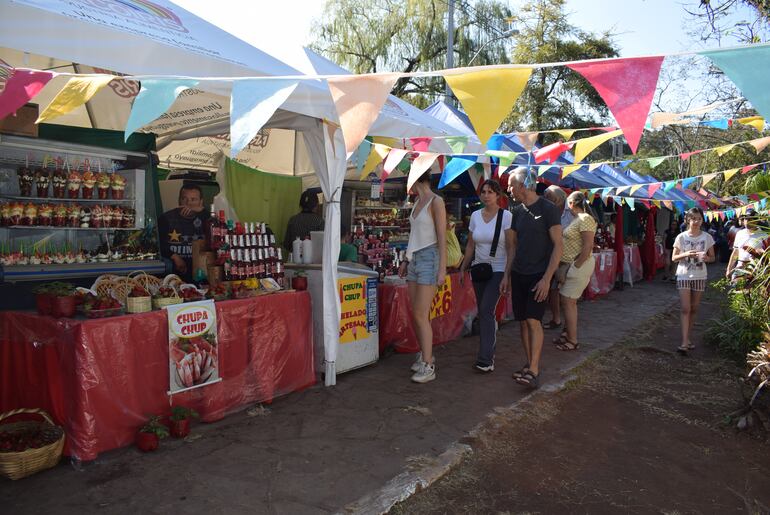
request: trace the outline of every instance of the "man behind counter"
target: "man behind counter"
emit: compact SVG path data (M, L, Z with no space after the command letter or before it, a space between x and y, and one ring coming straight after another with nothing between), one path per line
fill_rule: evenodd
M209 214L204 208L202 190L198 185L190 184L184 184L179 193L179 207L165 212L158 221L161 255L171 260L173 264L173 271L189 283L192 279L192 241L204 239Z
M300 197L300 202L301 212L296 214L290 218L288 222L283 244L284 248L288 251L292 251L292 243L296 238L303 239L309 237L311 231L322 231L324 228L324 219L316 213L319 204L318 195L310 190L305 190Z

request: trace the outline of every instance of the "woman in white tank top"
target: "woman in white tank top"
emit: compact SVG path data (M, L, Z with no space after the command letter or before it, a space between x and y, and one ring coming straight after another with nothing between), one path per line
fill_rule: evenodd
M421 351L412 367L412 382L425 383L435 379L435 362L432 351L433 337L429 316L432 301L439 286L444 284L446 276L446 214L443 199L430 190L430 172L427 172L413 184L412 190L417 196L410 218L410 234L406 254L407 262L403 263L399 270L399 276L406 277L411 305L414 327Z

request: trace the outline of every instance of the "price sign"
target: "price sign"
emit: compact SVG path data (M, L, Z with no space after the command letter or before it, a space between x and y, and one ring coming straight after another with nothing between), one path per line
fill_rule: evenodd
M451 276L447 274L444 284L439 288L431 304L430 319L438 318L447 314L451 311L452 301L452 287Z

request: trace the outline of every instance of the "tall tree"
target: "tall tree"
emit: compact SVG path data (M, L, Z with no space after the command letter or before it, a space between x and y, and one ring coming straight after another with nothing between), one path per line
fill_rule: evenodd
M766 0L690 0L683 4L684 9L696 23L690 29L690 34L704 41L716 40L720 45L725 38L740 43L759 43L767 40L770 35L770 1Z
M371 73L381 71L411 72L439 70L446 67L447 40L447 0L327 0L323 15L315 31L314 49L356 73ZM511 12L505 3L497 0L480 0L473 2L458 0L455 16L454 46L456 66L463 66L481 49L475 64L509 63L507 43L503 35L508 28ZM409 100L421 107L440 97L445 89L441 78L402 78L397 82L392 93Z

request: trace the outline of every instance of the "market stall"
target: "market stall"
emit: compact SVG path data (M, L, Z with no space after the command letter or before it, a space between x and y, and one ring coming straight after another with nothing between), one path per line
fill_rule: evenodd
M617 262L615 250L604 249L598 252L594 252L595 264L595 270L584 293L584 298L591 300L610 293L614 287L617 274Z
M21 406L34 406L46 409L67 432L66 454L81 460L93 460L102 452L130 444L149 413L165 413L168 409L169 373L168 327L165 312L160 311L95 320L60 319L23 312L1 311L0 320L0 412ZM177 394L174 401L197 409L204 421L213 421L255 402L270 402L273 398L315 384L316 378L313 361L311 307L308 292L289 292L216 303L221 381Z

